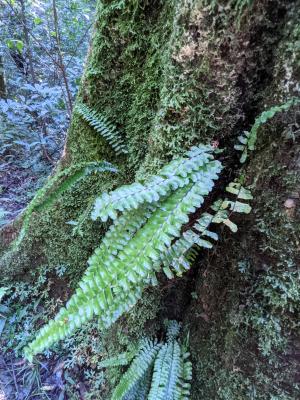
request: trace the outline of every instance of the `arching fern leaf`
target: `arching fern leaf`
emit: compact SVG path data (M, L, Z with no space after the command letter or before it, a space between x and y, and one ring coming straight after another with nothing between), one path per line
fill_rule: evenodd
M244 131L242 135L238 136L239 144L235 145L235 149L242 152L240 160L241 164L245 162L248 156L248 152L254 150L257 139L257 135L259 128L269 120L274 117L277 113L287 111L293 106L300 103L300 98L293 98L285 103L281 105L272 107L269 109L261 113L256 119L250 131Z
M47 209L58 199L61 194L68 190L82 179L92 174L102 172L117 172L117 169L110 163L100 161L102 162L87 162L79 163L65 169L48 179L48 182L38 191L33 199L27 207L24 214L22 226L19 234L12 247L15 248L19 246L29 228L31 217L33 212Z
M114 125L104 116L82 103L78 103L76 106L75 111L80 114L82 118L92 126L112 147L117 155L123 154L128 154L127 148L120 134Z

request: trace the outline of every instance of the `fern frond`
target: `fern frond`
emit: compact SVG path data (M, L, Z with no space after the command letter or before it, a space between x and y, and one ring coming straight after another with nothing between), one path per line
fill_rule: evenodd
M50 207L59 197L63 193L68 190L82 179L93 173L106 172L117 172L117 169L112 164L105 162L87 162L79 163L65 169L49 179L47 183L38 191L33 199L27 207L25 212L22 226L19 235L13 244L13 248L17 248L25 236L28 230L30 224L32 213L36 211L41 211Z
M114 357L101 361L98 365L99 368L108 368L120 366L125 366L129 364L135 356L136 354L136 350L133 350L133 351L121 353Z
M189 360L188 345L188 335L181 345L177 340L181 324L175 321L170 321L166 320L165 325L167 329L167 340L165 344L158 344L156 340L154 341L147 338L142 339L139 344L139 350L136 350L136 356L132 364L114 391L111 400L188 400L190 392L190 382L192 377L191 364ZM104 365L109 367L119 365L119 360L127 359L127 353L123 353L108 360L104 360L100 365Z
M165 326L167 329L167 334L166 332L167 339L168 341L175 340L179 335L181 328L181 324L174 320L166 320L165 322Z
M275 116L277 113L286 111L290 109L291 107L300 103L300 98L293 98L285 103L281 105L272 107L270 109L263 112L257 117L250 131L250 132L244 130L243 135L238 136L239 144L234 146L235 149L242 152L240 160L241 164L245 162L248 156L248 151L252 151L255 149L255 145L257 140L257 134L260 127Z
M168 195L173 191L185 186L190 182L194 182L198 180L198 175L202 172L215 170L218 174L220 170L220 162L213 161L212 150L211 146L203 146L199 148L194 148L187 152L186 156L172 161L160 170L158 175L152 177L144 185L140 183L136 183L129 185L125 185L109 193L104 193L96 200L94 210L92 214L93 219L99 218L105 222L109 217L115 220L118 216L117 211L123 212L127 210L136 209L146 203L151 204Z
M191 385L190 383L192 379L192 364L190 360L189 359L190 353L186 350L185 346L181 346L181 356L182 370L182 374L179 380L178 385L178 391L179 393L178 400L189 400L190 398L190 393Z
M91 125L113 148L117 155L124 154L128 153L127 147L124 142L120 134L114 125L109 122L107 118L94 110L90 108L84 104L80 103L76 105L75 111L79 113L83 119Z
M177 341L171 341L163 345L161 349L160 349L154 364L154 371L152 380L151 385L151 389L148 398L150 400L172 400L178 397L178 382L182 373L182 366L180 358L181 354L180 347Z
M248 200L252 199L251 192L243 187L239 182L232 182L226 187L226 191L235 195L235 201L231 201L227 199L223 200L217 200L210 208L215 212L214 214L206 212L202 214L200 218L193 224L192 228L183 233L182 236L165 251L160 254L160 262L163 266L163 271L169 279L174 278L174 271L179 277L184 272L190 268L191 261L194 261L197 254L194 247L211 249L213 245L210 240L218 241L218 235L214 232L208 229L211 224L218 224L223 223L230 228L233 232L237 232L237 226L229 219L231 212L248 213L252 210L249 204L240 202L236 199Z
M144 375L135 385L123 398L123 400L147 400L148 398L148 394L150 389L152 372L152 368L149 368Z
M122 400L134 387L141 379L143 379L148 370L152 367L156 356L161 346L155 340L154 342L148 339L144 344L144 345L139 353L132 363L130 367L121 379L121 380L113 392L111 400Z

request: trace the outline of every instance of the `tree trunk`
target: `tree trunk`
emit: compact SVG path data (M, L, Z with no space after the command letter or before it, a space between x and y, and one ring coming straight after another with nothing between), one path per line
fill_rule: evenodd
M32 82L35 83L36 81L36 77L34 69L33 61L33 57L30 40L29 35L29 31L27 22L26 13L25 1L23 0L19 0L21 7L21 18L23 29L24 36L26 47L26 55L28 60L29 70Z
M7 94L6 89L5 72L4 69L3 57L0 53L0 98L6 98Z
M285 390L292 396L297 395L292 385L299 377L292 364L296 360L298 337L299 287L296 265L296 250L299 246L299 183L296 178L299 171L299 115L295 109L276 117L259 131L258 146L247 165L241 170L233 146L242 131L250 129L256 117L265 109L299 95L299 27L299 1L268 0L249 2L224 2L220 5L204 5L202 1L185 0L169 1L99 1L93 39L78 99L106 116L116 124L126 139L129 151L128 156L116 156L107 143L74 112L64 154L55 172L80 161L107 160L119 167L120 174L89 178L63 195L50 210L35 214L26 237L16 250L9 250L9 244L17 234L22 218L1 230L3 254L0 264L1 275L9 279L26 279L26 270L43 266L53 268L62 264L67 266L70 279L74 283L84 271L88 257L101 239L106 226L86 219L81 228L84 236L72 235L72 227L66 222L78 219L99 193L155 172L176 154L200 143L213 143L224 149L225 169L222 180L226 183L242 173L254 194L253 211L250 217L239 218L240 234L232 235L222 232L223 239L214 251L203 254L190 273L169 283L167 287L149 290L131 313L127 325L127 334L139 336L150 323L157 328L164 317L183 320L185 330L190 332L190 344L194 370L192 390L194 399L268 399L272 395L279 397ZM117 323L111 332L110 342L118 341L117 330L121 328ZM284 343L289 352L283 354Z

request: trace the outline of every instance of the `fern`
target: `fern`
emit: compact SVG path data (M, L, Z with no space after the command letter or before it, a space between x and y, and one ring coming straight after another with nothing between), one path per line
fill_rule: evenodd
M110 358L99 363L98 366L100 368L108 368L122 366L127 366L132 360L136 355L139 350L143 347L144 342L142 342L138 348L134 348L133 350L118 354L117 356L113 357Z
M151 368L161 346L156 341L152 341L148 339L145 339L140 351L128 370L124 375L114 391L111 400L120 400L124 398L133 389L135 389L134 392L139 388L139 381L143 380L149 369ZM134 395L134 393L131 394Z
M131 365L114 390L112 395L111 400L177 400L189 399L190 395L190 382L192 378L191 364L187 350L187 344L180 344L178 340L181 325L174 321L167 322L167 339L166 343L159 343L155 340L143 339ZM116 365L120 365L125 355L121 354L104 361L99 365L104 366L112 366Z
M162 197L169 195L173 191L179 188L185 187L189 182L197 182L206 169L211 167L211 171L219 172L220 165L214 161L209 146L203 146L191 149L186 155L186 157L173 160L168 164L162 168L159 174L149 179L146 184L137 183L123 186L110 193L104 193L101 197L96 200L95 208L92 214L92 219L101 218L104 222L109 218L116 219L118 215L117 210L122 212L132 209L136 209L141 205L145 203L153 203L157 201Z
M75 111L99 133L113 148L117 155L123 154L127 154L128 152L127 148L120 134L117 130L115 126L109 122L107 118L90 108L84 104L80 103L76 105Z
M251 200L252 196L249 190L244 188L239 182L232 182L226 187L226 191L236 196L234 201L228 199L218 200L211 206L212 213L206 212L201 215L199 219L195 221L191 228L183 233L181 238L169 247L161 256L159 261L163 266L163 270L169 279L174 278L174 274L181 276L185 271L189 269L191 265L198 253L196 249L203 248L209 249L213 247L211 240L218 241L218 235L209 229L212 224L218 224L223 223L233 232L237 232L237 226L230 219L230 214L234 212L250 214L251 208L248 203L238 201L240 200Z
M149 180L158 183L150 188L148 184L143 185L143 190L134 190L135 184L121 188L116 190L119 203L126 210L122 216L118 218L108 231L99 247L89 261L89 268L80 283L75 293L67 303L66 308L62 308L54 320L40 330L34 342L30 344L25 352L29 357L68 335L94 315L98 315L103 327L108 327L121 315L128 310L140 299L143 289L148 285L157 283L156 272L160 271L159 259L161 253L166 252L173 239L180 237L182 226L189 221L188 215L200 207L204 200L204 196L210 193L221 169L220 162L213 160L211 147L193 148L185 157L174 161L183 168L175 169L177 176L174 172L174 162L163 168L160 175L154 177ZM133 198L140 200L138 209ZM113 193L101 196L115 198ZM118 214L114 211L109 214L116 218ZM124 193L129 193L127 201ZM106 214L101 218L106 221ZM146 193L145 197L140 195Z
M21 229L17 238L13 244L13 248L17 248L25 236L28 230L33 212L47 209L58 199L61 194L68 190L80 180L93 173L104 172L117 172L116 168L111 164L107 162L83 162L72 166L63 170L48 180L48 182L37 193L31 202L27 207L25 212Z
M239 144L235 145L235 149L242 152L240 160L241 164L245 162L248 156L248 151L252 151L255 149L255 145L257 140L257 135L259 128L269 120L274 117L277 113L287 111L293 106L300 103L300 100L297 98L293 98L285 103L279 106L275 106L266 111L262 112L256 119L250 131L250 132L244 130L243 135L238 136Z
M89 266L73 296L59 312L56 317L40 330L35 339L26 349L25 354L29 358L67 336L95 315L99 317L100 326L107 328L139 300L145 287L157 284L156 272L163 270L169 278L174 276L172 270L178 275L190 267L189 260L196 255L195 246L210 248L212 244L209 239L217 240L217 235L208 229L211 223L224 223L235 232L237 226L228 218L231 211L248 212L247 205L235 207L236 203L227 199L219 202L213 206L215 213L204 213L189 230L182 232L183 226L189 222L189 215L202 206L205 196L210 193L221 170L221 163L213 159L212 147L202 146L188 151L185 156L172 161L162 169L158 175L150 178L146 183L125 186L103 195L96 202L93 217L99 217L105 221L110 215L114 221L104 237L101 244L88 261ZM246 192L240 188L238 193Z

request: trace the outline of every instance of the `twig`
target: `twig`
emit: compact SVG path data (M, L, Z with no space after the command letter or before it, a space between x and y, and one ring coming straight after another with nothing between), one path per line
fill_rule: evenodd
M67 77L66 70L63 59L61 48L61 41L59 28L58 21L58 16L56 4L56 0L52 0L53 8L53 14L55 30L55 37L57 45L58 51L58 56L60 68L65 86L68 100L69 110L69 114L71 117L73 106L72 101L72 97Z

